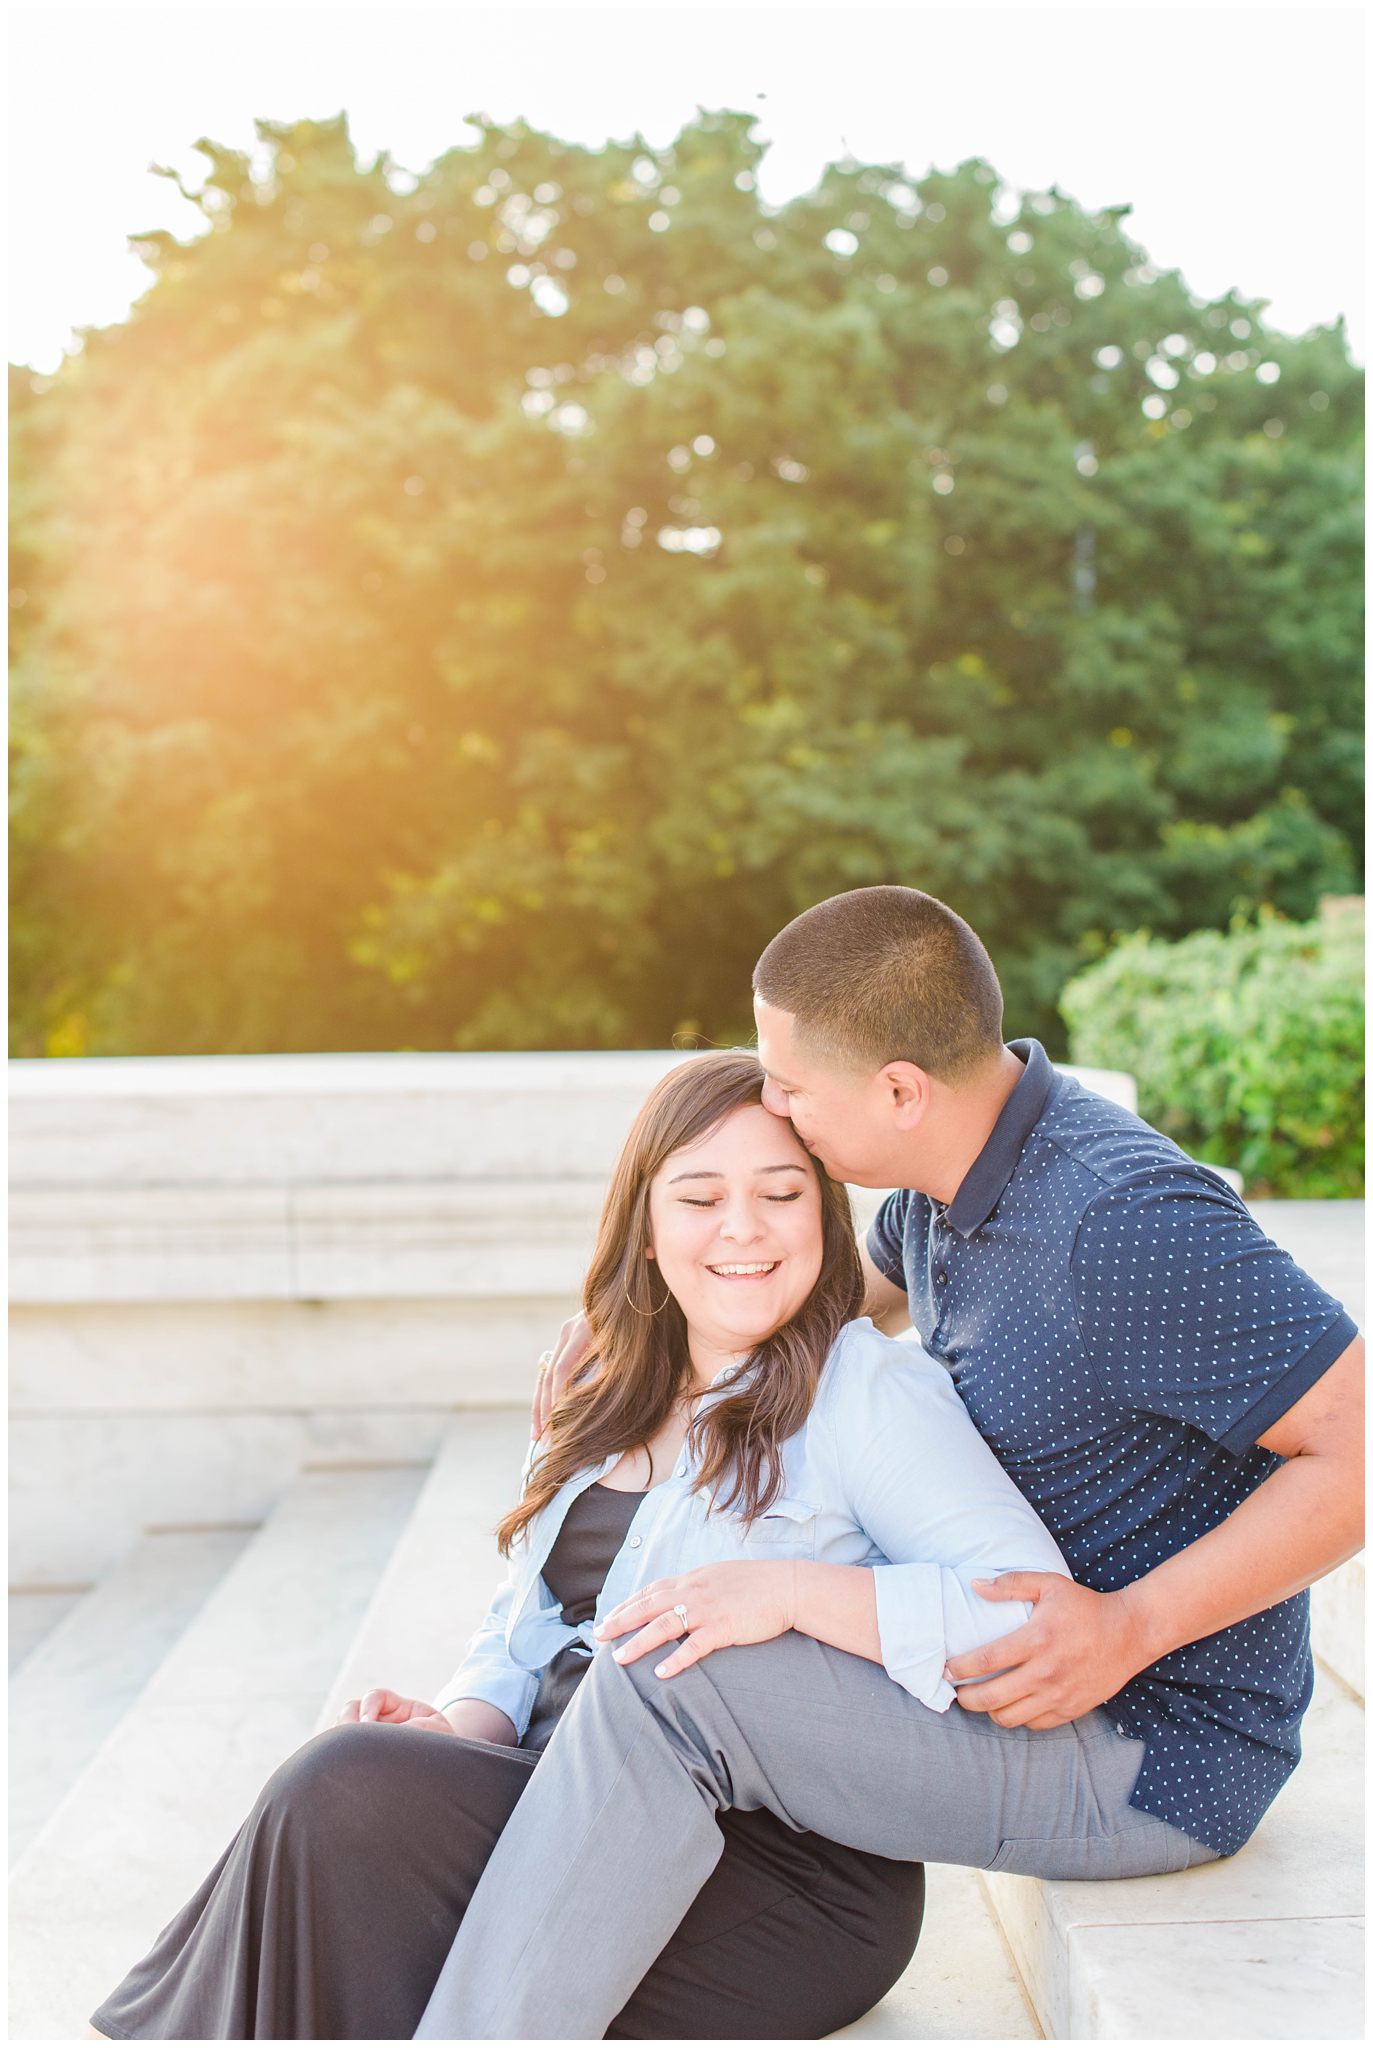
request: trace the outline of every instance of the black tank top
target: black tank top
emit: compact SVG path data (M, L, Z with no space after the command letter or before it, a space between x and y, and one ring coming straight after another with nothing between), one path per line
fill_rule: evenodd
M563 1620L574 1627L591 1618L609 1569L621 1546L645 1492L624 1492L593 1481L570 1506L542 1570L543 1580L560 1604ZM519 1746L524 1750L543 1750L591 1660L583 1644L568 1644L543 1668L530 1721Z

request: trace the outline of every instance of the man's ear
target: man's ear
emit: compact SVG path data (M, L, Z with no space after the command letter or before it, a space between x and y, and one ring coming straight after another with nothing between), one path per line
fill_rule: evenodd
M928 1111L932 1090L931 1079L927 1072L908 1060L889 1061L877 1077L892 1111L896 1127L907 1132L916 1128Z

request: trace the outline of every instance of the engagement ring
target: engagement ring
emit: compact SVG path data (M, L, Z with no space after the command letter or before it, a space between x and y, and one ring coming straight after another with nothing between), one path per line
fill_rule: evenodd
M673 1613L680 1619L684 1632L689 1629L686 1606L682 1604L677 1604L672 1609Z

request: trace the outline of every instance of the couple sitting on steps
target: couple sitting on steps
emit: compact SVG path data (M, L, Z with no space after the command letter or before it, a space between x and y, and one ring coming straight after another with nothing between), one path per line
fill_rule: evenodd
M1131 1114L1056 1073L1035 1041L1002 1042L1000 990L988 955L966 922L920 891L878 886L821 902L773 939L754 972L759 1051L698 1054L658 1082L615 1166L579 1315L542 1376L523 1491L499 1529L511 1569L463 1660L433 1706L379 1688L284 1762L199 1890L93 2017L111 2038L817 2038L860 2017L902 1973L919 1936L925 1861L1081 1879L1173 1872L1238 1850L1296 1764L1312 1684L1306 1588L1360 1543L1362 1343L1344 1310L1263 1235L1230 1188ZM842 1183L893 1188L860 1250ZM920 1345L882 1334L912 1320Z

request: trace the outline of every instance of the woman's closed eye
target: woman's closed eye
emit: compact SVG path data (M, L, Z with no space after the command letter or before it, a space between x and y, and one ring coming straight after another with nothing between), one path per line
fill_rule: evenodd
M714 1207L719 1205L719 1198L702 1198L678 1197L679 1200L689 1206L704 1207ZM763 1196L763 1200L771 1202L788 1203L799 1200L804 1191L799 1189L788 1194Z

